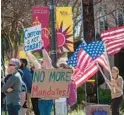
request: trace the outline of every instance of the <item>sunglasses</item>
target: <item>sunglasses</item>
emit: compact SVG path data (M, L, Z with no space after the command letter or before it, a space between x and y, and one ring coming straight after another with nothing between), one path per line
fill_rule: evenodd
M13 64L7 64L10 66L16 66Z

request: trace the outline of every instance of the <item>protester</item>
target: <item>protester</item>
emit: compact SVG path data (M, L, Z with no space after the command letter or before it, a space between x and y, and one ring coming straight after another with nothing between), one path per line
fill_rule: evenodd
M2 115L2 112L6 110L6 101L5 100L6 96L2 91L1 94L1 115ZM5 80L4 78L3 78L1 78L1 88L5 83L4 79ZM6 78L8 76L4 77Z
M19 115L19 111L21 107L21 93L22 79L20 73L19 74L18 70L20 66L20 61L18 59L14 58L10 59L8 66L8 74L10 74L9 78L7 80L4 85L3 85L1 89L3 93L7 94L6 95L6 98L8 111L8 115Z
M30 93L31 92L32 82L32 77L33 77L31 72L29 68L27 67L28 63L27 59L23 58L20 59L21 64L20 69L22 70L23 74L22 80L23 80L27 87L27 92Z
M33 109L35 115L40 115L39 109L38 106L38 98L32 98L31 96L31 100ZM32 75L33 75L35 67L34 66L31 62L30 64L30 68Z
M109 85L110 87L112 100L111 105L112 111L112 115L119 115L119 107L122 101L123 91L123 79L119 74L119 69L118 68L114 66L113 68L112 66L112 72L111 70L113 79L110 81L106 79L106 81Z
M28 91L22 91L21 96L21 102L22 106L19 112L19 115L26 115L27 109L27 92L30 93L31 91L32 79L32 75L28 68L26 67L28 62L27 61L26 59L21 58L20 60L21 64L20 67L19 72L21 75L22 79L26 86L27 90Z
M73 105L76 104L77 100L77 90L75 82L72 80L71 79L70 88L70 93L68 98L67 99L67 104L69 105L71 105L67 107L69 107ZM57 63L57 67L61 69L71 69L73 72L73 67L72 69L69 65L68 66L66 62L67 60L67 59L63 57L64 58L60 58Z
M42 63L37 62L39 61L33 56L35 55L33 55L29 52L27 52L27 56L31 63L34 65L35 69L52 69L53 68L50 57L49 56L46 50L43 48L42 51L43 55L43 59ZM53 100L39 99L38 101L38 105L40 113L40 115L50 115L52 108L53 104Z

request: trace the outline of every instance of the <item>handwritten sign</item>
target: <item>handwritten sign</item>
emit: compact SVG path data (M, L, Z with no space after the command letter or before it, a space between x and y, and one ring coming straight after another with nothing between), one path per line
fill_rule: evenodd
M24 31L24 51L29 52L27 51L32 51L36 50L41 49L42 45L41 38L41 25L37 25L29 28L25 28Z
M92 105L87 105L85 108L86 111L86 115L111 115L110 110L110 105L105 105L107 104L103 105L105 104L90 104Z
M35 98L52 99L60 98L61 97L69 97L70 87L71 76L72 70L70 69L45 69L47 70L43 69L45 70L36 70L33 75L33 83L31 92L31 96Z

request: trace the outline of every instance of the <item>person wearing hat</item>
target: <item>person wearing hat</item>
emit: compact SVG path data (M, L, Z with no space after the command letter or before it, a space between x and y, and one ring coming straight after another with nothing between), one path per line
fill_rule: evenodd
M109 84L111 92L111 96L112 100L111 103L112 115L119 115L119 108L121 103L123 99L122 100L123 96L123 79L119 74L119 69L118 68L114 66L114 68L113 66L111 71L112 75L112 78L114 78L110 81L106 79L106 82Z
M1 91L6 94L7 107L8 111L8 115L18 115L19 113L19 111L21 107L21 93L22 79L20 73L19 74L18 70L20 66L20 61L18 59L14 58L10 59L8 66L8 74L10 74L10 76L4 85L2 86Z

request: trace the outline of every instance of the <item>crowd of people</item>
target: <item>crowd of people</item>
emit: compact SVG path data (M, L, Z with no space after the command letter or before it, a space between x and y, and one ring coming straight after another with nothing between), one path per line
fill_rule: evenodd
M51 60L46 50L42 48L42 52L43 56L42 60L38 61L34 55L30 52L28 52L26 53L27 59L22 58L20 59L13 58L9 60L7 72L8 72L6 76L3 78L1 83L2 87L1 86L2 93L2 97L5 97L6 99L6 103L7 107L8 115L26 115L27 111L27 108L30 106L26 103L28 103L31 92L33 75L34 69L51 69L53 68ZM106 81L111 87L112 105L112 115L119 115L119 108L121 101L122 103L123 89L123 80L121 76L119 76L119 71L117 67L113 67L112 70L112 74L113 78L111 81L107 80ZM53 105L53 100L47 100L36 98L32 98L31 96L31 101L33 109L35 115L50 115ZM67 64L62 62L61 64L60 62L57 64L58 68L70 68ZM30 68L29 68L28 64L29 66L28 60L30 63ZM115 88L115 92L114 90Z
M3 97L6 97L6 103L7 107L8 115L26 115L27 111L27 109L29 106L27 102L28 102L28 97L30 97L32 84L33 76L34 69L51 69L53 68L51 60L46 50L44 49L42 49L43 58L39 61L32 53L28 52L26 53L27 59L25 58L18 59L14 58L10 59L8 65L7 72L8 72L6 76L2 79L2 86L1 88ZM53 100L52 99L48 100L36 98L32 98L31 96L31 101L33 109L35 115L50 115L52 108L53 104ZM70 67L65 64L60 64L64 62L62 62L58 64L59 68L68 68ZM30 63L30 68L29 68L28 64L29 66L28 60ZM61 66L64 65L66 66Z

